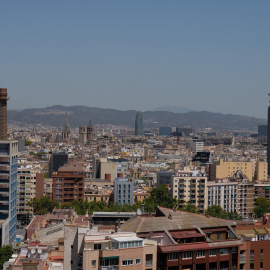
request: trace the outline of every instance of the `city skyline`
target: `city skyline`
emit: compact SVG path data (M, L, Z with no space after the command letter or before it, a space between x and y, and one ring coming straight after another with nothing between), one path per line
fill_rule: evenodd
M268 14L270 3L252 1L244 2L180 1L90 1L66 1L64 6L61 2L4 1L0 3L1 16L0 21L0 33L3 40L2 47L0 75L0 86L8 88L11 97L9 109L43 107L59 104L66 106L77 105L125 110L135 110L148 111L160 106L177 106L206 111L237 114L258 117L266 119L268 101L266 97L269 90L269 49L270 38L266 35L270 21Z

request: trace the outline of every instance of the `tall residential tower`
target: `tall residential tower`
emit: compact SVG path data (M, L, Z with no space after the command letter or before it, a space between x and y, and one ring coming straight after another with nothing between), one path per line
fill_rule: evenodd
M6 88L0 88L0 154L0 245L14 244L16 239L17 211L17 168L18 146L18 141L13 141L7 140L7 100L8 100Z
M268 171L268 177L270 174L270 165L269 167L270 163L270 106L268 106L268 120L267 118L268 123L268 127L267 142L267 155ZM270 97L270 94L268 94L269 95Z

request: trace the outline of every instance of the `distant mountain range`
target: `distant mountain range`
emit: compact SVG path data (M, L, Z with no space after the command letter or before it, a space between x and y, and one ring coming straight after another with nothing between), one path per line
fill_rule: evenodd
M162 107L158 107L150 111L164 111L176 113L185 113L193 111L198 111L196 110L184 107L172 106L160 106Z
M68 121L71 127L77 127L81 125L87 125L91 119L93 124L103 124L124 125L133 127L136 113L135 110L122 111L113 109L106 109L83 106L71 106L69 107L57 105L51 107L41 108L25 109L19 112L10 110L8 113L8 122L18 122L32 124L39 124L60 127L64 124L66 111L68 114ZM242 129L257 130L257 126L261 124L266 124L266 120L252 117L228 114L214 113L204 111L200 112L194 112L176 113L165 111L147 111L143 113L144 125L145 129L163 126L175 126L179 127L188 126L200 128L229 129Z

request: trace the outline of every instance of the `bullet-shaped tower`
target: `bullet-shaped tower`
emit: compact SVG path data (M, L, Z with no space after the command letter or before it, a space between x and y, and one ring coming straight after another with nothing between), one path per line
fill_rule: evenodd
M7 89L5 88L0 88L0 140L7 140L7 102L8 98L7 93Z
M135 122L135 135L138 136L143 136L143 119L142 112L140 111L138 111L136 115Z

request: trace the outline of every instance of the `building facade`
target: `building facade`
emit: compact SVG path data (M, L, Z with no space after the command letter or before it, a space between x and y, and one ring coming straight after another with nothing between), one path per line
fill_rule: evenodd
M221 179L223 180L218 180L210 182L207 183L208 193L208 207L210 207L213 205L218 205L222 207L225 211L230 212L238 212L238 194L237 196L238 188L238 182L236 181L231 181L227 179Z
M172 176L171 191L172 197L179 201L179 207L183 207L185 203L190 202L195 205L198 209L200 213L204 213L204 210L207 209L208 203L207 196L208 198L207 185L207 177L203 174L199 175L191 172L177 172L176 176Z
M135 124L135 135L138 136L143 136L143 118L142 113L143 112L139 111L136 113Z
M240 161L225 161L221 157L219 161L215 161L214 163L210 165L210 181L216 180L217 179L221 179L233 177L236 172L237 174L237 171L240 171L247 176L248 180L252 182L254 174L253 169L253 163L249 161L244 161L246 162Z
M126 179L116 179L114 186L114 203L118 203L118 204L122 205L126 204L133 205L134 201L134 183L129 181Z
M1 236L1 245L14 244L16 237L17 213L17 178L18 156L18 141L13 141L1 140L0 143L0 220L2 220L0 238Z
M57 201L61 204L67 202L71 202L76 199L79 200L84 200L84 189L85 183L84 168L81 164L77 163L71 163L59 168L58 172L53 174L53 200Z

